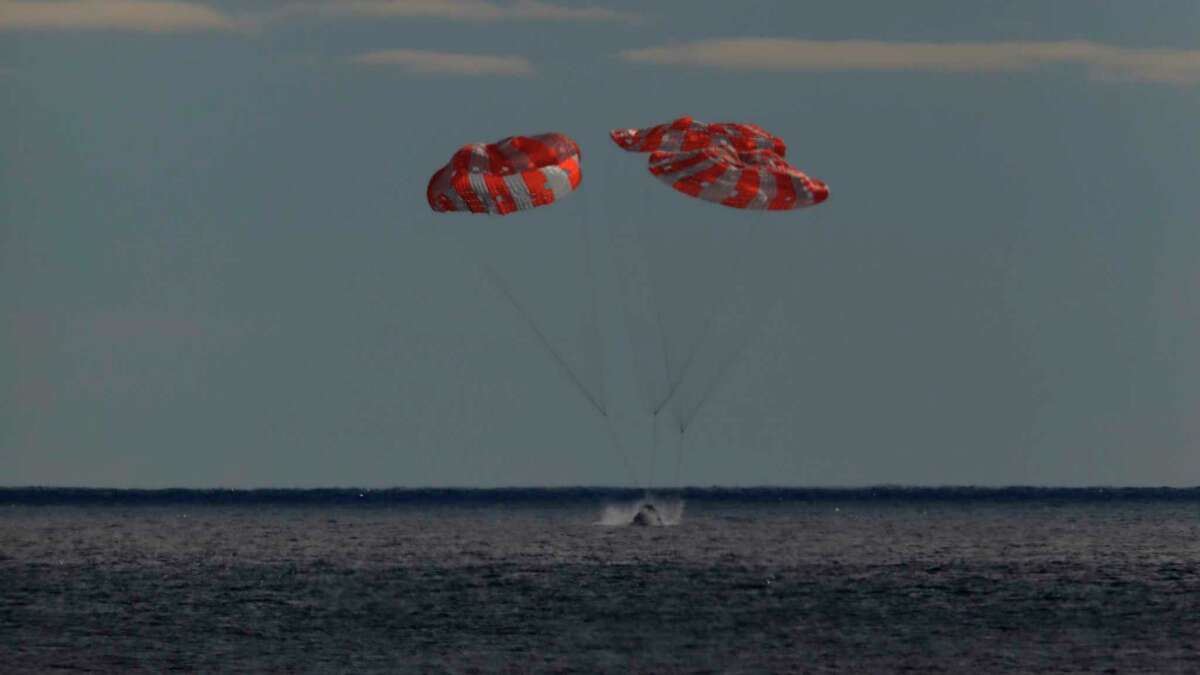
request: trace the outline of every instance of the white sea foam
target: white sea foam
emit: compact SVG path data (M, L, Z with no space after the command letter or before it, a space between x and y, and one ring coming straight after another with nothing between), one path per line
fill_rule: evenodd
M629 502L605 505L602 509L599 520L597 524L607 526L624 526L631 525L635 517L644 504L652 505L659 515L664 526L671 526L678 525L682 520L686 503L678 497L662 497L649 494L642 498Z

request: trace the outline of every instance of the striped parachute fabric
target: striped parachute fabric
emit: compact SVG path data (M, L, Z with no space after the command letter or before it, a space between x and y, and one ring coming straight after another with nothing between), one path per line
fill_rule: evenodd
M451 160L431 177L427 190L428 203L433 210L439 212L455 211L504 215L551 204L577 188L581 181L580 150L577 142L562 134L549 133L533 136L512 136L491 144L476 143L463 146L452 156Z
M649 169L652 174L684 194L736 208L763 210L787 210L817 204L827 200L829 192L826 185L796 169L785 160L786 146L783 140L767 132L757 125L736 123L705 124L684 116L668 124L641 129L616 129L610 135L615 143L624 149L635 152L649 152Z
M682 117L670 123L642 129L615 129L609 134L614 141L625 150L636 152L675 152L696 150L719 143L727 143L740 152L759 150L770 150L782 157L786 155L786 146L784 141L754 124L732 123L704 124L689 117Z

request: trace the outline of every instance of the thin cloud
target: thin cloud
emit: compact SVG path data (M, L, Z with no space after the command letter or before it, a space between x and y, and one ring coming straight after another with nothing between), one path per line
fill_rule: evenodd
M349 61L355 65L389 67L396 67L413 74L475 76L487 75L504 76L528 76L534 73L533 65L523 57L440 52L405 49L394 49L370 52L353 57Z
M478 22L519 21L597 22L630 22L638 20L635 14L596 7L573 8L536 0L518 0L514 3L504 4L482 0L334 0L326 2L299 3L283 8L274 14L274 18L285 18L300 15L353 16L383 18L424 18Z
M114 30L157 33L226 30L233 30L237 23L229 16L215 9L199 4L166 0L86 0L18 1L0 0L0 30Z
M965 43L912 43L857 40L833 41L745 38L701 41L683 44L622 51L618 56L626 61L678 66L704 67L745 71L898 71L997 72L1026 70L1054 63L1083 65L1096 78L1188 84L1200 83L1200 50L1121 48L1084 41Z

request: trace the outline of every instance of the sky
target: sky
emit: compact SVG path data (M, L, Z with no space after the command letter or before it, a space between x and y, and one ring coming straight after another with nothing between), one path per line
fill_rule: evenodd
M807 2L384 0L185 2L150 0L0 0L0 485L141 487L635 485L1199 485L1200 474L1200 8L1194 1L1035 0L980 4L954 0ZM748 213L690 199L659 183L607 138L609 129L655 125L679 117L757 123L787 141L790 161L831 186L829 202L792 212ZM559 204L502 218L431 212L424 197L427 180L463 144L552 131L568 134L583 147L583 185ZM675 379L678 393L653 415Z

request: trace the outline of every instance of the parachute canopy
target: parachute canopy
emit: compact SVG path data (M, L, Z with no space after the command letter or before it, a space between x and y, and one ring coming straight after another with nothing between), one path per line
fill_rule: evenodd
M828 198L829 191L824 182L809 177L785 161L786 145L783 140L752 124L732 123L703 124L687 116L670 123L641 129L616 129L609 134L617 145L631 152L649 152L649 171L675 189L691 196L736 208L767 210L787 210L821 203Z
M427 190L427 198L431 208L439 212L455 211L504 215L551 204L577 188L581 180L580 149L576 142L563 134L549 133L529 137L523 136L508 137L493 144L468 144L459 149L446 164L431 177Z

